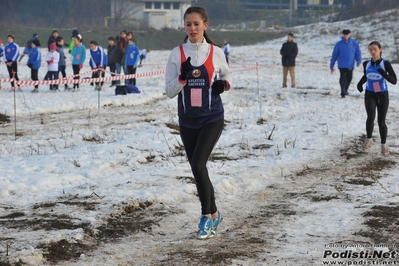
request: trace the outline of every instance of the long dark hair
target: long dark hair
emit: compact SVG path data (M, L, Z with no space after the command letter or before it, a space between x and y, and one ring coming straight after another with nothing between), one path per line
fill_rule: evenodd
M383 49L382 48L381 44L377 41L373 41L369 44L368 48L369 47L372 45L376 45L379 49ZM380 52L380 58L382 56L382 52Z
M206 11L203 7L197 6L191 6L185 11L184 16L184 21L186 17L186 15L195 13L199 15L202 19L204 23L208 22L208 16ZM209 44L215 45L220 47L222 45L218 44L215 44L209 37L205 31L204 32L204 37ZM184 39L184 43L186 43L188 39L188 35L186 35Z

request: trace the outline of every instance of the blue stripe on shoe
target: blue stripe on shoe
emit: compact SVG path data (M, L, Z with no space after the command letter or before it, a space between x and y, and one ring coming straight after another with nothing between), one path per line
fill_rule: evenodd
M213 219L204 215L202 216L201 216L199 225L198 227L199 229L196 236L198 240L199 239L205 239L209 237L211 233L211 230L213 226Z
M217 228L220 223L222 222L223 218L223 217L220 211L218 211L218 217L214 219L213 220L213 225L211 229L211 232L209 236L210 238L216 236L217 232Z

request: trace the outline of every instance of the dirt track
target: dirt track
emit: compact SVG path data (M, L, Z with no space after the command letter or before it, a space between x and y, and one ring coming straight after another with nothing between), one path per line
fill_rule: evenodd
M384 180L390 179L389 170L398 168L397 161L398 155L393 151L387 158L376 155L365 156L359 149L363 137L342 144L332 153L330 158L321 158L294 174L283 175L280 180L266 181L264 186L257 191L244 192L227 198L221 203L225 216L217 238L200 242L194 238L196 227L196 217L187 216L179 206L167 206L154 202L126 202L114 207L95 194L85 198L74 195L64 195L56 201L37 203L27 210L19 210L11 206L0 206L8 214L0 217L0 224L5 234L1 235L0 265L22 265L17 263L8 263L4 243L9 243L11 252L15 242L24 241L24 235L35 235L38 240L42 234L65 229L82 231L83 239L71 242L65 240L36 246L51 265L96 265L82 263L82 255L87 262L93 257L107 265L322 265L322 256L326 245L332 243L361 243L394 245L398 234L399 207L395 205L381 206L375 204L362 194L364 186L373 186L375 190L390 197L398 197L397 190L384 186ZM157 119L157 113L150 107L142 109L143 115L130 116L131 108L119 107L100 115L87 111L77 111L73 113L28 117L20 123L33 129L20 136L40 139L42 130L46 130L41 121L51 127L59 127L63 135L77 127L92 127L105 128L114 125L112 119L116 112L127 115L117 122L119 127ZM89 224L77 224L64 210L75 211L104 210L102 225L94 228ZM335 220L337 210L335 206L344 206L343 212L347 212L347 221ZM248 209L238 209L242 201L251 203ZM4 136L13 138L11 127L5 128L11 132L2 131ZM262 169L252 169L255 174L262 174ZM149 162L146 167L153 167L155 163ZM193 182L188 177L181 182ZM257 155L246 154L242 159ZM166 111L171 106L163 105ZM118 255L128 253L129 257Z

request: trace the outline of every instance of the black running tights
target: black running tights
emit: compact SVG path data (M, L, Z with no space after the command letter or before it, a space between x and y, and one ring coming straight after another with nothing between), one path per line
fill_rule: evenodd
M80 76L78 75L80 72L80 70L79 65L72 65L73 70L73 74L77 76L74 76L74 79L80 79ZM76 89L74 88L79 88L79 83L74 83L73 88Z
M348 90L353 76L353 69L344 68L340 68L342 69L339 69L340 73L340 77L339 81L341 89L341 96L344 96Z
M376 114L376 108L378 112L378 116L377 118L381 140L381 144L385 144L387 136L388 130L385 121L388 108L389 104L389 96L388 92L379 92L377 93L365 90L365 106L367 114L366 126L367 138L372 138L372 135L374 126L374 122Z
M15 80L19 81L18 74L17 75L18 69L17 62L12 62L12 65L10 66L7 65L7 69L9 74L9 78L13 78L14 77L13 72L15 72ZM15 87L14 82L13 80L11 83L11 86L14 88Z
M198 129L193 129L180 126L180 134L196 183L197 190L201 204L201 211L203 215L212 214L217 211L214 194L214 189L209 177L206 165L212 151L220 136L223 129L224 119L222 119L216 122L208 124Z

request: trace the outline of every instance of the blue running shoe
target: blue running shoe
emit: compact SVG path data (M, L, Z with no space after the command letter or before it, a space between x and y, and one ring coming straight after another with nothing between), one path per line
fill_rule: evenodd
M217 232L217 228L220 223L223 219L223 217L220 211L218 211L218 217L214 219L213 220L213 225L211 229L210 238L216 236Z
M199 239L205 239L209 237L211 232L211 230L213 223L213 219L204 215L200 217L199 229L196 236L198 240Z

